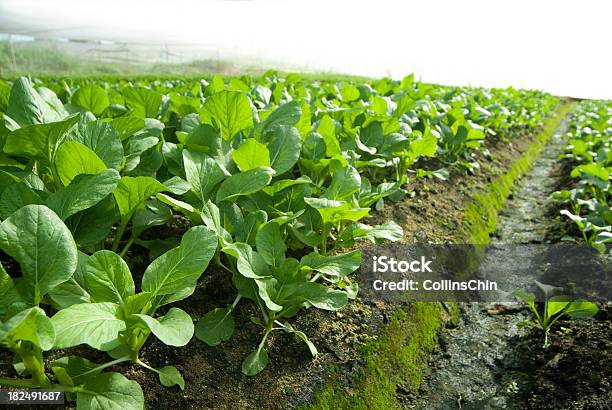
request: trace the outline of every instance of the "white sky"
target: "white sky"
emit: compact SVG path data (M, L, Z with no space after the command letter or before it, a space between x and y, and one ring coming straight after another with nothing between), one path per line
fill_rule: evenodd
M221 57L242 55L291 65L365 75L402 77L413 71L422 81L462 85L507 86L544 89L559 95L612 99L612 2L589 0L572 1L518 0L437 0L409 1L374 0L265 0L243 1L215 0L204 1L176 0L169 1L151 0L0 0L0 30L61 37L211 46L219 49Z

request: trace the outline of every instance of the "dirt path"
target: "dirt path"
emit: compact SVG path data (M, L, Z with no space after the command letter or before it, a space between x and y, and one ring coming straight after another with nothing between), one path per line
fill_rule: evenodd
M527 330L518 328L516 324L527 319L529 314L516 303L504 303L501 307L480 303L464 304L459 325L443 331L440 337L440 348L432 357L430 363L432 372L423 385L424 395L417 403L406 403L406 407L424 409L468 409L525 408L524 393L530 389L530 378L527 373L534 365L534 352L528 345ZM497 233L492 239L493 245L543 243L548 225L546 215L546 200L558 185L560 176L554 174L563 145L563 136L567 128L567 117L559 126L541 156L523 179L517 192L512 196L499 216ZM486 263L492 263L499 269L507 269L509 273L519 261L507 257L507 250L500 246L488 252ZM529 281L533 282L533 278L521 278L521 282ZM529 254L520 262L529 263Z

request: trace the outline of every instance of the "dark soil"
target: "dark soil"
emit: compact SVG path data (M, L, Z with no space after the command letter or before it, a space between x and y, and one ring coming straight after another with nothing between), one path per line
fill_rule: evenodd
M600 310L594 321L566 321L561 323L558 329L552 336L552 345L547 349L542 349L540 344L541 338L537 338L538 334L533 334L531 339L535 365L531 372L532 385L523 395L526 405L534 409L609 409L612 402L612 305L608 304Z

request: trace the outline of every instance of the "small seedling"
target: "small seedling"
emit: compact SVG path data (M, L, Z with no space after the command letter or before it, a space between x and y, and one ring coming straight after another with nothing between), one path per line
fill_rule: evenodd
M512 293L517 297L529 305L534 315L533 319L530 321L519 322L518 326L533 326L542 330L544 334L544 340L543 347L545 348L549 346L548 334L553 325L562 317L567 316L573 319L588 319L593 317L598 311L597 305L591 302L585 301L571 301L569 296L559 295L561 288L548 285L535 281L538 287L544 295L543 309L539 311L535 295L524 292L519 290Z

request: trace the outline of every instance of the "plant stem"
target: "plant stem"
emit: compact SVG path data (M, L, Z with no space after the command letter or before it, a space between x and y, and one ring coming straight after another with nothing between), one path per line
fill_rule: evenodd
M19 387L25 387L29 388L40 387L31 379L16 379L4 378L0 378L0 386Z
M133 244L135 239L132 235L122 250L120 254L121 257L124 258L130 248Z
M105 363L85 372L74 377L72 379L76 379L81 377L98 371L122 362L129 361L131 357L127 356L124 356L124 357Z
M136 363L143 367L156 373L159 374L159 371L156 369L150 366L143 362L139 359L137 359Z
M124 218L126 219L122 219L120 224L116 231L112 246L112 250L113 252L117 252L120 242L122 236L126 228L130 218Z

